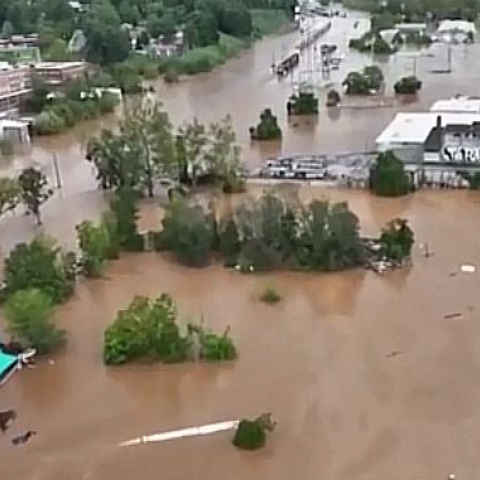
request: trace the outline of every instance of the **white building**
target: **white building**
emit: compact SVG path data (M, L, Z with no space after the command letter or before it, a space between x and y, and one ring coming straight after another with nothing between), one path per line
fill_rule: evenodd
M473 43L476 33L476 28L474 23L463 20L445 20L440 23L434 40L446 43Z
M0 138L4 139L4 138L17 145L29 145L31 141L27 122L7 119L0 119Z
M380 135L376 140L376 144L379 151L391 150L407 164L423 165L430 164L477 164L480 168L480 113L451 113L429 112L416 112L414 113L399 113Z
M439 34L447 34L445 33L452 34L458 33L469 34L469 33L476 34L476 29L474 23L463 20L443 20L440 24L437 30Z

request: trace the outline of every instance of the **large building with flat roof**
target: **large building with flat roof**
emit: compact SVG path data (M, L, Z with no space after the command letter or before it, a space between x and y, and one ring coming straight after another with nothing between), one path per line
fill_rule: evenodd
M417 184L448 186L455 188L468 186L467 178L469 174L480 172L480 113L424 112L416 113L399 113L376 140L378 151L391 151L404 162L406 171L410 173L413 182Z

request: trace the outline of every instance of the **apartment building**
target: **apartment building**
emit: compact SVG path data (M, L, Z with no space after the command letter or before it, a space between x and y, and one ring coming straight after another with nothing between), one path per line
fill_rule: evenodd
M17 110L21 103L31 91L31 76L30 67L26 66L12 66L7 63L0 63L0 113L1 113Z
M78 79L83 77L86 70L86 66L84 62L43 62L35 64L32 68L34 73L44 80L48 84L52 86L61 85Z

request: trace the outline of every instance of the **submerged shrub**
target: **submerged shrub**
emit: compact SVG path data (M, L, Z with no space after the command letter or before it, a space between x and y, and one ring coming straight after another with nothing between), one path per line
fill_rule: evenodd
M238 354L229 334L228 328L221 337L195 324L189 324L187 329L182 329L178 324L178 314L176 306L170 296L163 294L154 301L142 296L135 297L127 309L119 312L116 319L105 331L104 340L103 356L106 364L117 365L137 360L147 359L169 363L181 362L195 358L196 345L199 347L198 355L201 360L212 361L233 360Z
M51 298L39 289L32 288L18 291L10 297L5 306L5 313L8 323L8 329L20 342L24 346L30 348L35 348L39 354L43 354L48 353L62 345L65 339L65 332L57 328L52 321L53 311L53 306Z
M260 296L260 300L265 303L272 304L274 304L280 302L282 298L280 294L273 288L271 287L267 287L262 293Z

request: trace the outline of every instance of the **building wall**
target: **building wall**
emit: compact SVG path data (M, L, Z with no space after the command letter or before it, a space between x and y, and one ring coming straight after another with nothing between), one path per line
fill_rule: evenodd
M66 83L79 78L83 76L85 71L85 65L76 62L70 65L66 64L60 64L57 66L47 65L49 66L36 65L34 68L35 73L47 83L55 85Z

